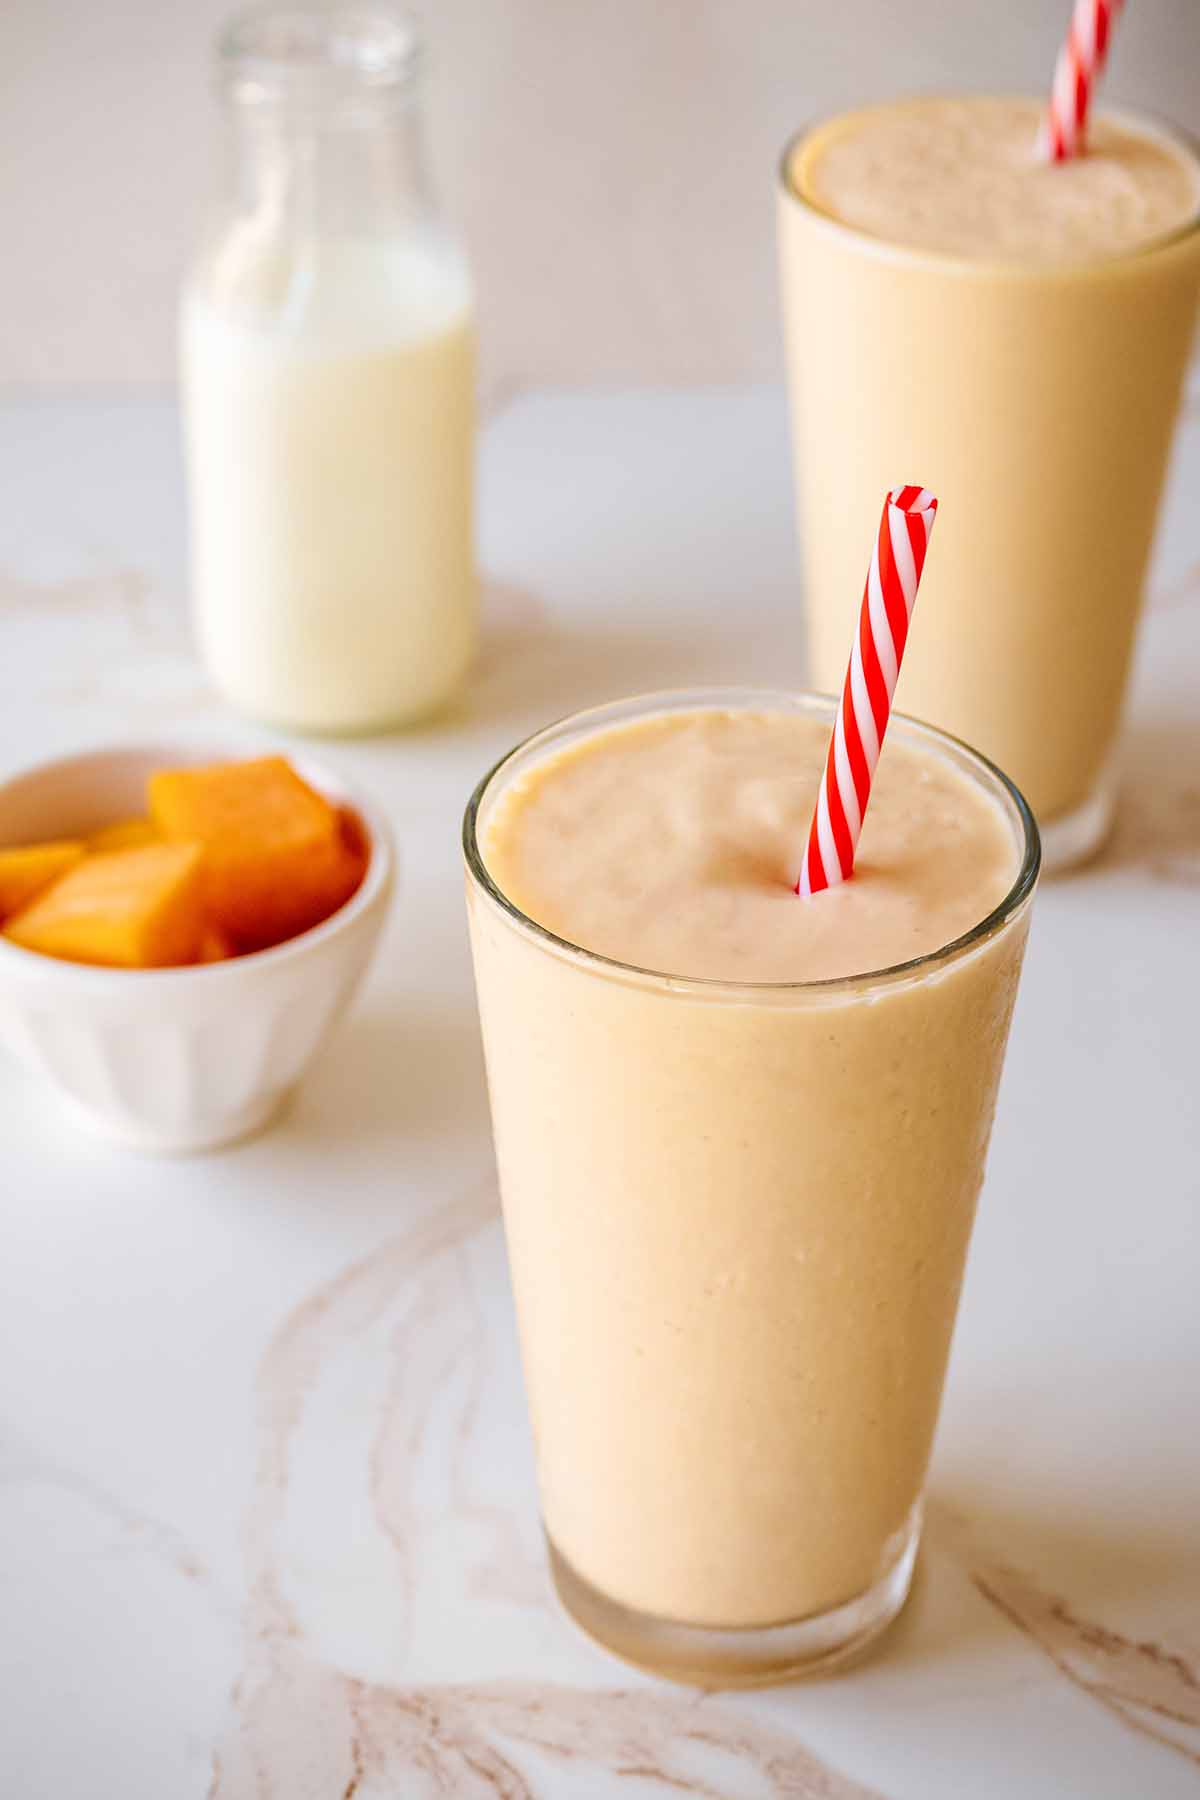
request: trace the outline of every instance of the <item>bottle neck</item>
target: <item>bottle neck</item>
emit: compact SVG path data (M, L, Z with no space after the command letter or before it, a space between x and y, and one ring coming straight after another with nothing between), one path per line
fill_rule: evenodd
M290 238L333 237L394 234L434 226L438 215L428 170L420 110L412 95L377 115L346 122L270 108L236 109L231 126L232 183L237 211Z

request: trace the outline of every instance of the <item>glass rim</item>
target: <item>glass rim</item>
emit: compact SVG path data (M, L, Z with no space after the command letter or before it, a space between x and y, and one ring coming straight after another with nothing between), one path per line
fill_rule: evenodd
M1035 815L1018 786L994 762L956 736L901 711L892 712L889 725L900 725L905 736L919 739L967 764L1007 801L1021 833L1021 852L1014 880L1001 900L966 932L931 951L898 963L847 975L800 981L742 981L720 977L699 977L648 968L594 951L559 935L530 917L501 889L486 866L478 838L479 814L494 785L514 761L571 728L581 727L585 736L622 716L628 722L673 710L783 707L789 711L818 713L832 723L839 702L836 696L813 691L719 686L660 690L606 702L562 716L523 738L494 763L473 790L462 819L462 847L468 876L485 897L540 946L582 964L596 974L653 984L679 996L763 1000L771 996L822 999L904 985L959 961L999 934L1029 904L1041 867L1041 839Z
M1029 99L1029 95L1009 96L933 91L896 96L841 109L801 126L787 138L779 158L777 172L780 195L831 232L885 260L944 268L966 276L1002 274L1016 280L1071 280L1125 265L1172 248L1200 232L1200 196L1193 214L1180 225L1130 248L1058 262L1037 263L1017 258L979 256L898 242L843 220L810 197L792 177L792 162L800 145L843 118L916 99L966 100L991 97ZM1151 128L1161 136L1174 140L1190 154L1196 166L1198 191L1200 195L1200 138L1167 117L1138 109L1109 105L1099 109L1097 116Z
M384 0L324 0L316 6L299 0L260 0L235 12L224 24L215 42L216 77L234 102L250 106L301 107L394 99L407 94L425 61L425 47L419 19L406 5Z

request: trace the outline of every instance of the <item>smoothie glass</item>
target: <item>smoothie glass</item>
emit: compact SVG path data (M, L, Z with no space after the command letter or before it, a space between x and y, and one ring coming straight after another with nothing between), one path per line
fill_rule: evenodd
M1200 297L1200 220L1128 252L1055 266L912 249L869 234L823 212L806 193L806 171L830 134L854 126L852 114L802 133L784 152L779 209L779 250L808 619L809 679L817 688L839 688L862 585L861 546L869 538L878 496L896 468L917 468L941 501L937 546L921 590L922 629L907 650L898 703L977 745L1018 781L1041 822L1048 868L1063 867L1095 850L1106 832L1113 806L1113 757L1163 479ZM1147 122L1108 115L1151 138L1169 136ZM1186 157L1184 139L1169 140Z
M963 936L921 959L874 973L811 983L732 983L667 976L594 955L534 924L497 889L484 860L489 819L508 788L539 761L618 723L709 707L801 712L833 724L828 698L718 689L646 697L597 708L550 727L513 751L479 784L464 821L468 908L508 1246L551 1568L564 1606L591 1635L627 1659L703 1686L756 1682L828 1664L855 1651L896 1616L908 1593L920 1529L921 1499L1039 864L1038 830L1023 797L994 766L943 733L893 713L892 736L951 764L998 804L1013 833L1013 884L1002 902Z

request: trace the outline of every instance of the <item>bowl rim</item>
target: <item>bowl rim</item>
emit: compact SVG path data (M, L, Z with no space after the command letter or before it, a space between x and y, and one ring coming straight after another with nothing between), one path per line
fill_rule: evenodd
M232 980L249 972L272 969L315 951L389 896L394 883L397 861L390 827L374 800L338 770L308 755L307 749L234 740L199 738L179 741L149 740L102 743L23 765L0 775L0 807L7 790L20 782L59 769L122 758L161 762L162 767L181 767L213 761L253 760L276 753L285 757L307 781L327 797L354 808L366 828L370 853L365 876L353 895L328 918L280 944L215 963L129 969L59 959L10 942L0 929L0 972L35 976L40 982L54 981L130 994L134 983L142 990L151 982L194 987L200 981Z

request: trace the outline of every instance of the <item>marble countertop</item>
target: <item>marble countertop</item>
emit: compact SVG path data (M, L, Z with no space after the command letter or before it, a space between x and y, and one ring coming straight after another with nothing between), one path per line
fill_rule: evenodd
M489 422L482 452L485 653L459 716L404 737L330 745L321 754L372 789L392 817L404 868L398 901L365 991L280 1125L257 1141L207 1159L147 1160L80 1134L44 1089L6 1063L0 1083L0 1789L22 1800L375 1800L819 1796L822 1800L1192 1796L1200 1792L1200 1093L1196 1045L1200 853L1200 417L1192 410L1176 457L1125 747L1121 822L1100 862L1040 893L932 1474L927 1543L910 1608L870 1661L841 1677L757 1694L699 1695L627 1671L577 1635L553 1606L542 1560L460 896L458 821L473 780L514 739L553 714L628 691L700 681L800 681L803 672L782 395L761 390L524 396ZM183 603L183 509L171 399L121 394L9 397L0 407L0 769L103 739L213 734L224 720L190 656Z

